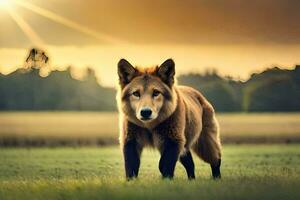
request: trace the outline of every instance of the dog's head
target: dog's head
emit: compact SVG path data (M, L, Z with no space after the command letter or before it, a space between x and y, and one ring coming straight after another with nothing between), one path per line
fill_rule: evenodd
M139 125L150 126L159 122L165 119L173 113L176 107L177 100L175 92L173 89L175 70L175 62L171 59L167 60L159 66L148 68L143 68L133 67L129 62L124 59L121 59L118 64L119 83L121 88L121 101L119 107L127 116L132 121Z

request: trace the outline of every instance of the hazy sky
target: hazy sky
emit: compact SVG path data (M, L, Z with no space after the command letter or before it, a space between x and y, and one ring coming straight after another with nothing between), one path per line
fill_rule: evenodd
M274 65L291 68L300 61L300 1L296 0L185 0L153 0L149 1L133 0L46 0L6 0L6 4L0 4L0 71L7 73L13 70L17 65L21 65L28 49L34 46L45 48L50 56L52 68L62 68L72 64L78 69L88 66L95 68L101 82L109 86L115 82L116 64L121 57L125 57L134 64L147 66L161 63L169 57L174 58L179 73L202 71L210 66L218 69L220 73L242 78L246 78L250 73Z

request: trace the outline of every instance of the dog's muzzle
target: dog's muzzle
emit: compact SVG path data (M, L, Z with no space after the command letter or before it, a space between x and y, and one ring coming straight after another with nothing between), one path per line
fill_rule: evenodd
M142 120L146 120L144 121L149 120L151 119L152 111L151 109L146 107L146 108L141 109L140 113L141 119Z

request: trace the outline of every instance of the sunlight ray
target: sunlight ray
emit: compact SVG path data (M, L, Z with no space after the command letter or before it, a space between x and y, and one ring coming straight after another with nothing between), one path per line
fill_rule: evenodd
M62 24L68 27L97 39L108 43L114 44L127 43L123 40L121 40L106 34L102 33L100 33L87 27L73 21L55 13L48 10L35 5L28 2L18 1L20 0L14 0L15 4L16 4L32 11L42 16L52 20L55 22Z
M45 47L45 43L44 42L41 38L21 16L10 8L7 8L7 10L9 14L15 22L29 39L33 44L34 45L40 47L38 48L43 48Z

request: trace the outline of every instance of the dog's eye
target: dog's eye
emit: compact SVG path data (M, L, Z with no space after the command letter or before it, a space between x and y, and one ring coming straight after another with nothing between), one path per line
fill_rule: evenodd
M139 91L136 91L131 94L136 97L140 97L140 95Z
M160 91L156 90L154 90L152 96L155 97L156 97L160 95Z

